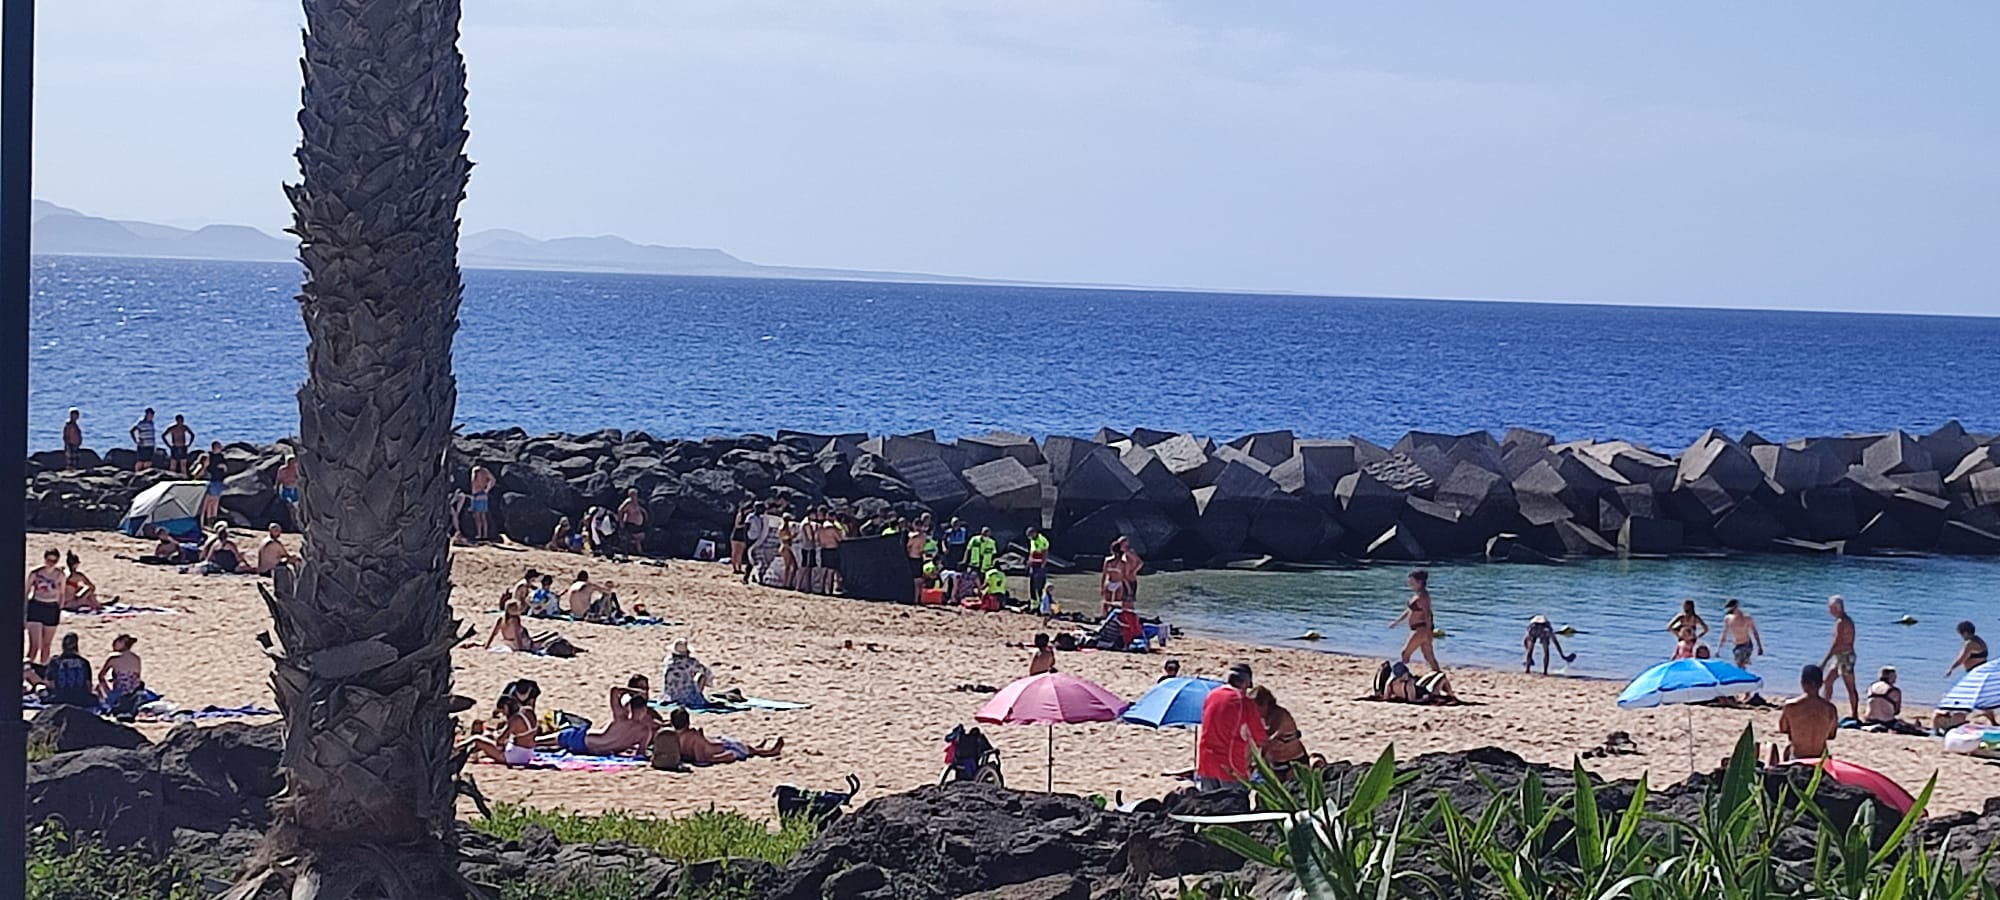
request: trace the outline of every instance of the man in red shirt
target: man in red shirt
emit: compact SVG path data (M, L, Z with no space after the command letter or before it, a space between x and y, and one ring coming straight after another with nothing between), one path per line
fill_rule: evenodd
M1248 694L1254 686L1251 669L1247 664L1239 663L1230 668L1226 685L1210 692L1204 702L1198 742L1195 772L1197 786L1203 790L1240 787L1249 777L1252 771L1249 757L1252 747L1261 747L1267 739L1260 714Z

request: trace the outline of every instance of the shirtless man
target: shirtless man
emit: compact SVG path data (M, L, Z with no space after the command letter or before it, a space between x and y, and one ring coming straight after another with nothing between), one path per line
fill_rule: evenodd
M469 482L469 505L474 521L474 532L471 538L476 542L484 542L490 538L490 493L496 484L496 480L492 473L483 466L475 466L471 472Z
M784 744L784 738L763 742L753 747L738 739L725 735L710 739L701 730L692 727L688 712L683 708L676 708L670 712L670 722L677 735L683 762L697 766L717 765L743 761L755 757L775 758L781 755Z
M1723 620L1721 643L1723 647L1729 650L1733 664L1739 668L1748 669L1753 655L1762 656L1765 651L1754 618L1742 609L1738 600L1731 598L1725 602L1725 616Z
M297 525L296 511L300 498L300 476L299 463L296 456L288 454L276 475L275 480L278 489L279 499L285 504L295 526Z
M190 458L189 451L195 436L194 430L186 424L184 414L174 416L174 422L166 428L162 435L168 445L169 467L170 471L178 475L187 475Z
M1826 754L1827 744L1837 735L1839 718L1837 708L1820 694L1824 679L1821 667L1807 664L1799 675L1803 694L1784 703L1779 717L1778 732L1789 737L1786 760L1821 759ZM1774 746L1771 761L1774 765L1780 761Z
M836 516L827 507L821 507L816 530L816 536L819 550L818 563L824 573L819 584L819 593L831 595L837 590L840 572L840 547L846 531Z
M268 577L277 566L290 560L292 556L289 550L282 541L282 529L278 523L270 523L266 537L259 544L257 558L257 574Z
M1435 625L1431 596L1428 591L1428 570L1418 569L1409 574L1408 583L1413 593L1404 611L1389 627L1394 628L1407 623L1410 633L1401 654L1401 660L1406 665L1419 651L1434 672L1441 671L1434 649Z
M1843 597L1834 594L1827 603L1828 613L1835 621L1832 643L1820 666L1828 676L1837 672L1847 692L1850 706L1850 718L1860 718L1859 699L1855 676L1856 654L1855 645L1856 639L1854 621L1846 614ZM1826 700L1831 701L1834 685L1831 677L1826 677L1821 693Z
M618 506L617 513L621 532L626 539L628 552L639 555L643 549L643 530L647 520L647 511L640 499L636 488L628 488L624 501Z
M565 608L572 617L582 621L590 615L593 604L608 593L604 588L591 581L587 571L579 571L574 581L564 593Z
M609 701L611 721L599 731L589 731L586 726L572 726L539 739L544 749L558 749L574 754L606 756L611 755L642 754L651 746L654 737L665 723L649 704L650 684L644 675L634 675L625 687L611 687Z

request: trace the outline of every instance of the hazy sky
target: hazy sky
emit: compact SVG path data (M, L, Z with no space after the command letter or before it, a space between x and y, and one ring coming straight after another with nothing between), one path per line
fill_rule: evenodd
M467 228L509 227L539 236L614 233L642 242L720 247L754 262L1048 280L1389 295L2000 314L2000 3L1439 3L829 0L589 0L465 0L475 172L464 214ZM294 175L300 12L283 0L61 0L39 4L36 196L96 214L186 224L237 222L277 229L289 216L278 185Z

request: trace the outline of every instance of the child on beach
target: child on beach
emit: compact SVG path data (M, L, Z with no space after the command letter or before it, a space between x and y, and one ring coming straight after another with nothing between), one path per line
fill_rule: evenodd
M529 615L540 617L552 617L560 613L560 598L553 589L553 576L549 574L540 574L539 585L532 592L528 609Z

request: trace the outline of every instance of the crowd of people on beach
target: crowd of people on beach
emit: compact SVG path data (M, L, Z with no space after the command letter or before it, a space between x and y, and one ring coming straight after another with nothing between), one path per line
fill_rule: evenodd
M540 711L541 686L527 678L508 683L502 690L488 716L468 723L458 741L459 750L512 768L554 764L538 762L538 754L563 754L572 756L640 758L659 769L720 765L782 755L786 741L783 737L752 743L726 734L711 735L692 724L692 714L725 707L734 697L711 694L712 671L694 656L686 639L677 640L662 667L662 690L655 696L649 676L632 674L623 685L609 687L606 719L601 726L580 714L558 710Z

